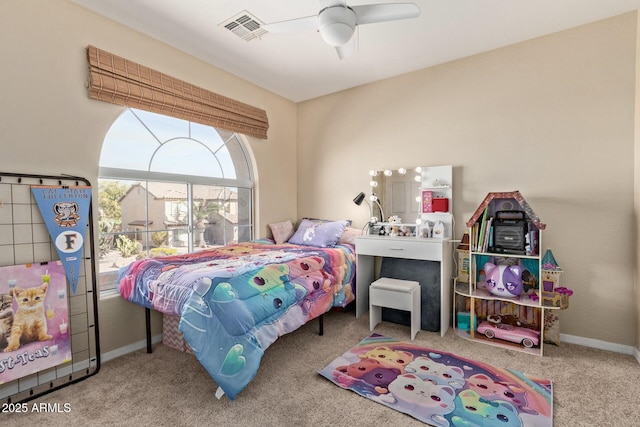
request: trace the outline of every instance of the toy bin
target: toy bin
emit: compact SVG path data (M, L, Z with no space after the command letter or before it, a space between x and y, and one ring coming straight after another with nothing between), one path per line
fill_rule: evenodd
M183 335L179 328L180 317L163 314L163 344L174 349L188 353L193 354L193 351L184 339Z
M434 197L432 201L432 208L433 212L449 212L449 200L446 198L436 198Z
M471 317L469 312L458 312L457 315L457 325L458 329L466 331L470 331L470 319ZM478 317L474 315L474 329L476 328L478 323L477 318Z

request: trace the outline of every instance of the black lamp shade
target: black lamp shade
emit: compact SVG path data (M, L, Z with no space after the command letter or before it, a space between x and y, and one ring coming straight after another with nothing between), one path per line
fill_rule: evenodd
M359 206L361 204L365 197L365 194L362 192L360 192L353 200L354 203Z

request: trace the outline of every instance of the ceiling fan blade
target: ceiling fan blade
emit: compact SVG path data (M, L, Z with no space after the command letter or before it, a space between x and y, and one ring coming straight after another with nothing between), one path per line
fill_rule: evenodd
M418 17L420 14L420 8L414 3L388 3L386 4L375 4L355 6L351 6L351 9L355 12L358 25L382 22L406 19Z
M316 15L306 17L266 24L262 25L261 27L270 33L297 33L314 31L318 31L318 16Z

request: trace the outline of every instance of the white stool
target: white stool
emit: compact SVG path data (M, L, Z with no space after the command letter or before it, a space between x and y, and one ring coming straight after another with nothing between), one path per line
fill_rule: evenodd
M387 278L380 278L372 283L369 288L370 330L373 331L376 325L381 322L382 312L381 307L403 310L411 312L411 339L413 340L420 329L421 317L421 294L419 282Z

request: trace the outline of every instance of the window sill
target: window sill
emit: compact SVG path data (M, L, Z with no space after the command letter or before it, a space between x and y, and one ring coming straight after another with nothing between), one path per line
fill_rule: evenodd
M99 292L99 298L100 300L104 300L118 297L122 297L121 296L117 289L112 289L108 290L104 290Z

